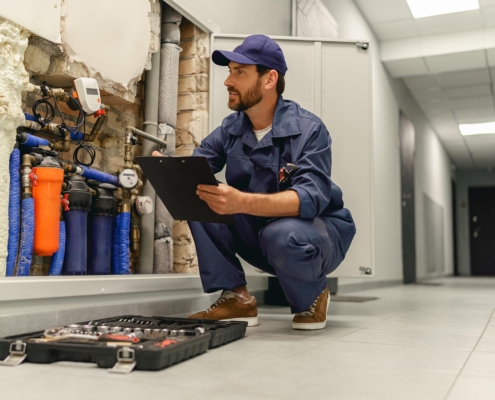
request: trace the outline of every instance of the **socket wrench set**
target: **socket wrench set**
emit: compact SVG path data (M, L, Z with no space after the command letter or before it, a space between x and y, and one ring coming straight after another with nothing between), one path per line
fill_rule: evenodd
M215 348L241 338L246 334L247 322L238 322L216 321L166 317L120 316L50 328L43 331L8 337L0 340L0 365L15 366L24 361L34 363L50 363L58 361L95 362L99 368L109 368L110 372L128 373L134 370L160 370L205 352L209 349Z

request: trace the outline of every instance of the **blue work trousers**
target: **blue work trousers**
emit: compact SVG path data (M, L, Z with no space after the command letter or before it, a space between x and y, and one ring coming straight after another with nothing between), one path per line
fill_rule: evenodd
M188 222L196 245L202 283L205 292L209 293L221 290L227 290L246 285L245 275L236 253L253 266L278 277L293 313L305 312L327 285L326 276L337 268L344 257L339 241L338 232L331 217L304 219L288 217L272 219L263 218L242 214L234 214L236 225L229 225L213 223Z

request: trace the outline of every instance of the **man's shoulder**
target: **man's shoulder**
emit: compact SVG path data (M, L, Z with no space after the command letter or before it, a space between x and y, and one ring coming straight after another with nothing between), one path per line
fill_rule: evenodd
M322 127L326 128L322 120L317 116L311 112L301 107L297 102L290 100L284 100L284 101L288 107L291 107L294 111L294 115L298 122L300 126L303 125L313 128Z

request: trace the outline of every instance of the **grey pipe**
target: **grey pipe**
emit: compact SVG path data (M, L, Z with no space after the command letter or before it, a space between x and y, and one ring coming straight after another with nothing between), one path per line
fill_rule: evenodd
M126 128L129 129L135 134L159 145L164 148L167 148L168 143L153 135L142 131L134 127L130 126Z
M158 129L158 99L159 85L160 63L160 48L156 53L152 55L151 63L152 69L146 72L144 118L145 116L145 129L148 134L156 137ZM153 211L149 214L141 216L140 221L140 241L139 272L142 274L153 274L154 250L154 234L155 212L155 207L153 207ZM150 156L157 146L152 141L144 140L142 144L143 156ZM155 199L155 191L150 183L147 180L142 189L142 195Z
M161 48L160 77L158 107L158 120L159 128L158 137L163 138L167 143L167 147L162 154L173 155L175 151L175 129L177 117L178 83L178 73L180 50L180 32L179 25L182 19L182 15L165 3L162 4ZM153 273L173 273L173 243L172 239L173 219L160 199L156 196L155 205L155 215L154 258Z

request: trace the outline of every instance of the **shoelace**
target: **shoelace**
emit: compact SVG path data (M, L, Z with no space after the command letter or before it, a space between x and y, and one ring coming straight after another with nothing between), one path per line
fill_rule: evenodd
M229 290L225 290L216 302L211 305L209 309L206 310L206 313L208 313L225 301L232 298L239 297L245 300L246 300L245 304L250 303L253 299L253 297L248 301L246 297L239 293L234 292Z
M314 316L316 306L318 301L324 292L324 290L315 300L313 303L309 308L309 309L300 313L298 313L295 315L302 316Z

